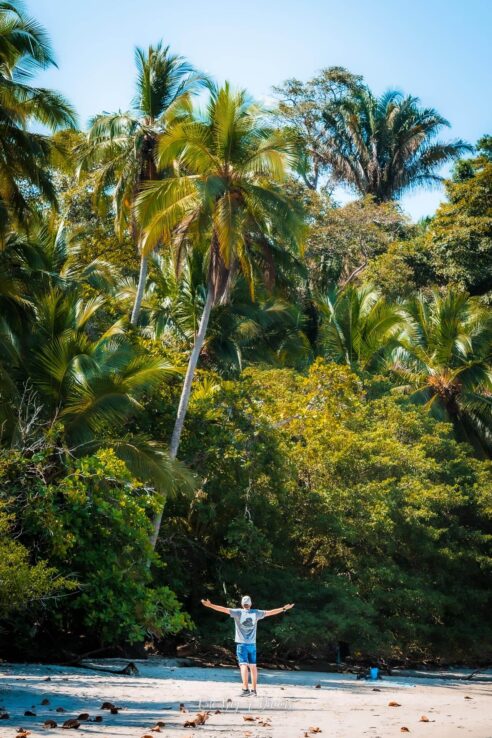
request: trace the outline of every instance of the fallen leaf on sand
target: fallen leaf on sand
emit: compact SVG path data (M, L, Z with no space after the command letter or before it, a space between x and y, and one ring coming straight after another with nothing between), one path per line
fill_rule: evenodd
M68 719L63 723L62 728L65 729L76 729L80 727L80 723L78 720L74 719Z
M146 735L142 736L142 738L154 738L150 735L148 734L144 734Z
M255 720L256 719L252 716L246 715L247 716L243 716L243 720L249 722L254 722Z
M390 701L388 704L388 706L393 707L400 707L401 705L402 704L395 702L397 701Z
M56 707L56 712L62 713L67 711L62 707L58 707L57 709Z
M187 712L187 709L186 709L184 704L182 703L180 703L179 708L180 712L184 713Z
M57 726L57 722L51 719L47 719L43 724L43 727L48 728L56 728Z
M85 721L89 720L90 717L89 713L81 713L78 717L77 719L80 721Z
M430 722L429 718L426 716L424 715L420 717L419 722Z
M466 695L465 694L464 699L469 700L474 699L470 696Z
M150 730L153 732L161 732L161 728L157 726L153 728Z
M42 700L40 704L44 706L48 705L50 704L50 700L46 698Z
M209 716L208 712L197 713L197 714L193 720L187 721L184 723L184 727L196 727L199 725L203 725L208 720Z
M26 710L24 713L24 716L30 716L35 717L36 715L37 714L30 710Z
M103 702L100 709L103 710L110 710L116 707L115 706L113 703L109 702Z
M25 738L32 733L30 732L32 731L23 730L25 729L20 728L17 733L16 738Z
M308 734L317 734L322 732L322 731L319 727L315 726L311 726L308 730Z
M411 732L410 731L409 727L403 726L400 728L400 732L407 733Z

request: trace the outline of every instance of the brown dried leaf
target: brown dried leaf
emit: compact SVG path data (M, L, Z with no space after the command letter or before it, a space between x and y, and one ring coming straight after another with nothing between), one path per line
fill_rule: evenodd
M77 729L80 727L80 723L78 720L74 719L68 719L63 723L62 728L65 729Z
M393 707L400 707L401 705L402 704L395 702L397 701L390 701L388 704L388 706Z
M255 720L254 716L246 715L244 717L243 715L243 720L249 722L254 722Z
M469 700L474 699L470 696L466 695L465 694L464 699Z
M407 733L411 732L410 731L409 727L403 726L400 728L400 732Z
M150 735L148 734L144 734L146 735L142 736L142 738L154 738Z
M426 722L424 723L430 722L429 718L426 716L424 715L420 717L419 721L422 722Z
M311 726L310 728L309 726L308 733L311 734L317 734L322 732L322 731L319 727L315 727Z
M159 726L155 726L155 727L151 729L151 732L161 732L161 728Z

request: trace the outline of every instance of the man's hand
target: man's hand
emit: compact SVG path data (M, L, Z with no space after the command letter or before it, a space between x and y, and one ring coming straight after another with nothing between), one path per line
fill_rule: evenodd
M292 609L294 607L294 603L289 603L291 604L286 604L283 609L286 611Z
M209 599L202 599L201 602L204 606L225 614L230 614L230 608L228 608L218 605L213 604Z

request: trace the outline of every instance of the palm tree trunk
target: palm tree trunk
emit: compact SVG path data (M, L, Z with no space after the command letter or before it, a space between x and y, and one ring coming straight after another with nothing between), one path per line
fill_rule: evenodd
M141 254L140 269L137 290L130 320L131 324L135 326L138 322L142 302L145 289L148 257L142 253Z
M170 445L170 455L172 459L176 458L179 447L182 431L186 415L190 397L192 384L198 360L203 346L207 331L213 302L213 292L212 285L209 285L205 304L200 321L199 328L195 338L194 345L190 356L184 381ZM155 549L160 529L163 513L163 507L156 515L153 522L153 532L151 536L151 545Z

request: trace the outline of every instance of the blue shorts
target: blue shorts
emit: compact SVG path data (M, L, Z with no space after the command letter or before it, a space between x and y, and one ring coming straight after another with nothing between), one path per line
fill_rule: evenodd
M239 664L256 664L256 645L254 644L236 643L236 653L237 659Z

